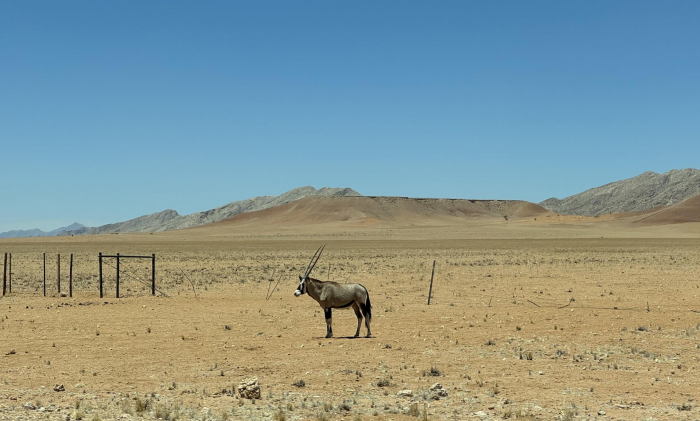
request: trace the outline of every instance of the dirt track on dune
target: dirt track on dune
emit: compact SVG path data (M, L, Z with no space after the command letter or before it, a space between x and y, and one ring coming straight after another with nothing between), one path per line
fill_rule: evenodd
M645 225L656 225L679 224L685 223L700 222L700 195L698 195L672 206L653 211L638 220L638 223Z
M697 275L700 264L698 239L564 239L422 240L394 238L268 237L202 241L193 236L173 237L153 235L1 243L15 255L16 294L0 299L0 419L83 417L87 419L113 419L126 414L147 418L210 419L415 419L427 412L428 419L490 419L520 416L541 419L576 416L639 419L646 417L692 419L700 415L694 399L699 387L696 345L700 327ZM328 244L315 276L346 283L358 279L369 289L373 305L372 339L349 339L357 326L353 313L335 310L333 321L337 338L325 339L323 312L310 297L293 298L295 279L321 240ZM93 256L98 252L157 253L159 287L171 297L149 297L141 283L125 278L123 299L96 297ZM81 262L75 299L37 296L36 277L20 265L47 248L65 253L74 250ZM237 398L231 391L242 379L257 376L262 387L262 398L255 401ZM265 301L271 271L283 274L279 289ZM432 261L437 261L432 304L425 305ZM434 401L429 388L439 381L448 395ZM106 272L107 297L114 297L113 274ZM48 413L23 407L27 403L53 411ZM413 397L396 397L401 390L411 390ZM143 268L126 266L136 277ZM52 391L56 384L64 384L65 392Z

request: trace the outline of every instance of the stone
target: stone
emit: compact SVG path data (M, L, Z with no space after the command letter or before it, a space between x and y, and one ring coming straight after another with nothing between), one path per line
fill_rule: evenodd
M24 408L30 410L36 410L36 406L31 402L27 402L23 404L23 406Z
M53 389L56 392L61 392L65 391L65 388L63 384L58 384L54 386Z
M409 398L413 396L412 390L402 390L397 393L397 397L405 397Z
M481 418L485 418L488 417L487 413L486 413L483 411L477 411L479 412L475 412L474 415Z
M241 398L250 399L261 399L261 392L257 377L244 379L237 387L238 394Z
M606 411L602 409L598 411L598 415L602 416L606 415Z
M448 395L447 391L444 389L440 383L436 383L429 388L430 394L430 398L434 400L438 400L443 397L447 397Z

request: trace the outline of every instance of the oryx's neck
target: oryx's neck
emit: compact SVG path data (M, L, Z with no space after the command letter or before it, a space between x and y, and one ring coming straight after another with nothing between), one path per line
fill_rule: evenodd
M307 278L306 283L307 294L317 301L319 301L322 285L322 281L317 280L312 278Z

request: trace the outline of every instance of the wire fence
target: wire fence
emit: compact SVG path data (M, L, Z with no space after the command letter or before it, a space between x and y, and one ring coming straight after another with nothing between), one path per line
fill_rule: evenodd
M548 265L538 263L516 264L510 255L485 266L481 264L485 259L477 253L441 258L436 267L432 306L453 303L471 308L539 309L638 312L700 312L700 301L692 298L696 295L687 292L700 287L696 274L700 263L688 253L684 255L641 255L642 261L637 263L633 258L601 259L560 259ZM193 252L186 255L168 254L159 259L157 295L165 297L192 292L196 295L218 284L245 284L262 285L261 295L268 299L282 278L284 285L293 281L300 269L293 263L300 259L295 253L283 254L259 253L253 257L243 251L237 254ZM395 256L380 254L359 259L351 255L342 256L317 274L319 278L343 283L369 276L375 279L390 279L395 275L407 280L407 284L393 287L409 293L405 298L428 297L433 258L424 253L413 257L403 267L395 263ZM46 296L68 296L70 254L62 254L52 253L43 253L20 252L11 254L11 268L6 276L11 279L11 294L42 296L46 285ZM93 253L73 253L72 279L74 296L99 296L99 255ZM121 259L119 268L122 281L121 297L134 297L151 295L151 261ZM104 259L103 284L105 297L116 297L116 265L113 259ZM504 288L497 288L490 294L489 287L495 284L504 286L508 281L525 285L525 289L503 294ZM576 285L577 282L588 282L589 292L564 293L563 285ZM615 298L590 294L592 284L602 288L615 288ZM547 282L550 289L543 294L527 288ZM499 278L490 278L494 267L501 267ZM386 292L375 285L369 292ZM275 277L276 284L268 282Z
M36 295L54 297L67 297L71 295L99 295L100 288L99 281L99 265L98 256L93 253L78 253L68 254L46 253L12 253L5 270L7 282L6 294L23 295ZM122 289L119 296L137 296L150 295L152 291L152 270L151 261L139 261L122 259L120 263L120 275L122 279ZM104 297L116 296L116 266L105 259L104 264L111 269L103 272L103 285ZM157 292L163 296L167 296L167 292L157 288Z

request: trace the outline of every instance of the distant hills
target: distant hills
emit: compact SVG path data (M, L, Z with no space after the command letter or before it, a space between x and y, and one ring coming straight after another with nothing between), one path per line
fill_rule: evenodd
M568 215L595 216L606 214L645 211L659 207L675 205L700 193L700 170L693 169L672 170L662 174L647 172L635 177L603 185L563 199L551 198L539 203L543 207L557 213Z
M241 228L245 226L263 229L276 226L283 226L338 223L348 226L385 226L410 224L428 226L443 223L460 223L468 219L478 219L498 221L546 216L551 213L540 206L530 202L515 200L483 200L415 198L383 196L327 196L323 197L315 196L301 199L284 205L253 212L242 213L214 224L203 226L196 229L217 231L222 228L234 226Z
M291 190L278 196L262 196L233 202L223 206L206 211L185 215L180 215L174 210L167 210L152 214L143 216L123 222L94 227L84 227L71 231L65 231L60 235L88 235L125 232L158 232L192 227L215 222L232 217L241 213L257 211L289 203L310 196L362 196L351 188L327 188L316 189L310 186L306 186Z
M200 226L226 220L244 222L259 218L275 223L314 221L382 220L405 219L426 220L432 217L463 216L536 217L551 212L566 215L593 216L635 212L644 212L636 221L643 224L661 224L691 222L700 222L700 170L690 168L662 173L646 172L638 176L596 187L563 199L551 198L537 204L524 201L447 199L415 199L391 197L365 197L351 188L315 188L310 186L300 187L276 196L261 196L233 202L210 210L184 215L170 209L121 222L95 227L86 227L78 223L46 232L37 229L0 232L0 238L21 237L41 237L63 235L89 235L126 232L159 232ZM359 198L343 200L331 200L334 198Z
M82 224L74 223L70 225L65 227L61 227L51 231L46 232L38 229L22 230L14 230L0 233L0 238L13 238L36 237L46 237L60 235L62 232L80 229L84 227Z

